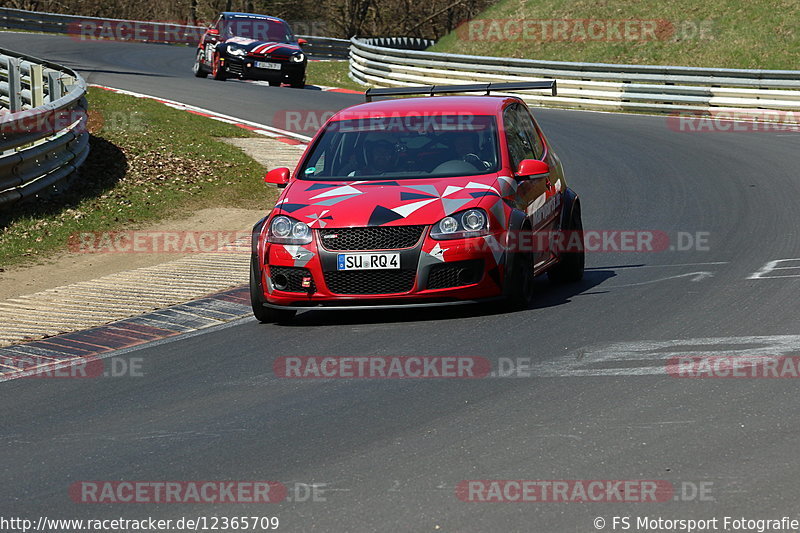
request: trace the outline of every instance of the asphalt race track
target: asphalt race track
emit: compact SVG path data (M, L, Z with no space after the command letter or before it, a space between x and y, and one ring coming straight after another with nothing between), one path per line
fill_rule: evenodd
M521 313L468 308L345 313L305 312L290 326L264 326L251 319L146 346L127 355L141 359L146 376L127 379L23 379L0 383L2 456L1 515L74 518L218 516L278 516L285 531L522 531L564 533L596 531L594 519L602 516L611 532L613 517L688 518L796 518L800 472L797 381L789 379L680 379L665 373L666 355L800 355L800 268L773 271L757 279L748 279L771 260L799 258L800 136L787 132L682 132L671 129L666 118L541 109L534 112L561 157L571 186L581 195L585 230L656 230L666 232L679 249L678 232L707 238L707 246L647 253L599 252L588 255L585 281L575 286L555 286L541 278L534 307ZM0 44L79 69L87 81L164 97L269 125L280 110L336 110L362 100L356 95L195 79L190 72L193 48L108 42L81 43L66 37L1 33ZM282 356L367 355L484 356L496 366L521 357L529 360L533 377L424 380L292 380L275 377L272 361ZM83 480L278 480L288 487L293 501L274 504L74 504L67 495L70 484ZM462 480L667 480L676 488L675 497L661 503L462 502L454 489ZM320 486L318 501L296 501L303 484ZM703 498L691 493L700 485L711 489Z

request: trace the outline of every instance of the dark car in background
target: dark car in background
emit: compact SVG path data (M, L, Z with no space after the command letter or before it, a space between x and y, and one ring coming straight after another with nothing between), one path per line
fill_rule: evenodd
M199 44L193 69L195 76L204 77L211 74L214 79L223 81L228 78L232 78L267 81L270 85L277 86L284 83L296 88L304 88L306 80L307 57L300 47L307 41L295 37L289 25L282 19L265 15L246 13L222 12L216 21L204 34Z

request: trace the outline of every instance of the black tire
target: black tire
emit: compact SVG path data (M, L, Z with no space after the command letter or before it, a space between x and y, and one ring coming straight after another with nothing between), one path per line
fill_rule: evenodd
M301 79L294 80L290 80L290 87L303 89L304 88L306 84L306 80L305 76Z
M281 85L281 82L279 81L268 81L269 85L272 87L276 87Z
M260 285L260 276L257 272L257 266L254 258L251 258L250 279L250 297L253 314L258 321L262 323L279 323L281 324L290 322L296 314L296 310L281 309L277 309L269 307L265 307L261 294Z
M515 310L523 310L529 308L533 300L534 292L534 274L532 257L530 253L517 252L512 254L510 259L511 263L506 289L506 302L508 307Z
M214 54L214 57L212 61L212 76L214 80L220 81L224 81L228 78L223 66L222 67L221 60L218 54Z
M202 78L206 78L208 74L203 64L201 59L204 55L203 50L198 50L195 62L192 69L195 77Z
M582 220L580 207L580 203L575 203L569 221L565 230L570 231L578 232L580 236L580 250L576 252L563 252L558 263L553 268L548 271L548 277L552 282L559 283L573 283L581 281L583 278L585 266L585 257Z

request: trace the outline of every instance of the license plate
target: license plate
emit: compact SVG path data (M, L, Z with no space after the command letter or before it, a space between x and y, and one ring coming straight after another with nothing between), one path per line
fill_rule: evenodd
M281 68L281 64L277 63L256 61L254 64L256 68L276 70L280 70Z
M394 253L365 253L363 254L338 254L337 268L339 271L348 270L368 270L391 269L400 269L400 254Z

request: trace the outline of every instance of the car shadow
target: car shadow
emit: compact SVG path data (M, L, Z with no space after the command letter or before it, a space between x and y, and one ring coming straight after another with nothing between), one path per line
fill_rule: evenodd
M569 303L576 295L597 294L602 294L609 291L591 291L606 280L617 276L613 267L603 267L601 268L589 268L584 271L583 279L579 282L558 284L550 282L546 276L540 276L535 281L534 289L536 294L531 309L543 309Z
M501 302L493 301L482 303L460 305L403 309L341 310L309 310L298 314L286 327L303 327L394 323L449 320L528 312L569 303L573 297L590 290L616 275L613 269L608 268L586 269L583 281L577 283L559 284L550 283L544 275L539 277L534 281L536 294L532 305L526 310L511 310Z

